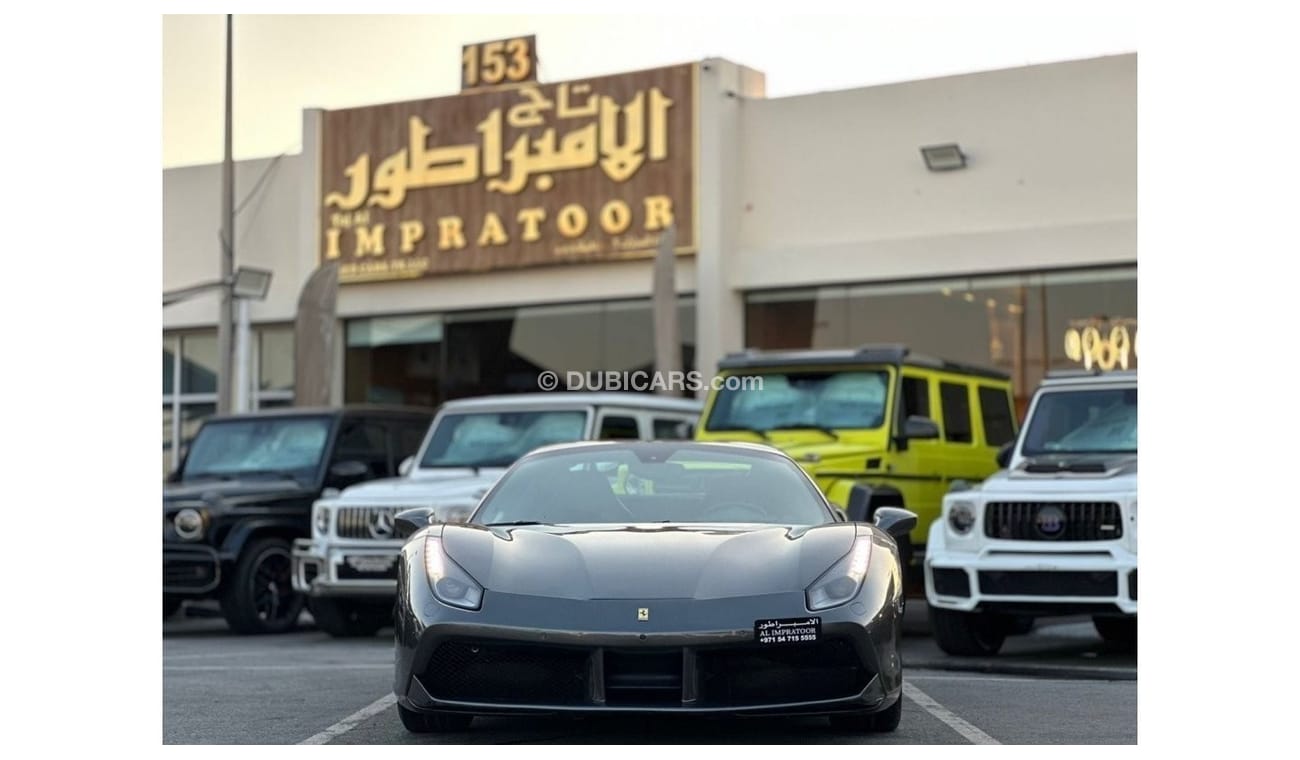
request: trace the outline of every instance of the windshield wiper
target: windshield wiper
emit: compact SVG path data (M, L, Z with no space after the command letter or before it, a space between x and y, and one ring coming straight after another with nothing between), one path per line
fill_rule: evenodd
M807 423L798 423L796 424L789 424L772 427L768 430L814 430L823 434L831 438L836 441L840 441L840 436L831 429L819 425Z
M524 526L541 525L546 524L536 521L521 520L519 521L513 521L490 523L485 524L486 527L503 527Z
M724 428L706 428L710 432L746 432L757 435L766 440L771 441L766 430L749 427L732 425Z
M289 479L295 482L300 482L296 474L290 470L261 469L255 470L246 470L234 472L230 474L233 479L248 477L262 477L269 476Z

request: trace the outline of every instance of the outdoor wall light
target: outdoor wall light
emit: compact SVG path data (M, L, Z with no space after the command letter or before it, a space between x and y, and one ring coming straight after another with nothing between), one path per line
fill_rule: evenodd
M269 271L245 267L240 267L235 271L232 287L233 295L237 298L241 298L257 300L262 300L267 296L272 275Z
M920 149L928 169L935 172L961 169L966 167L966 156L961 150L957 143L939 145L925 146Z

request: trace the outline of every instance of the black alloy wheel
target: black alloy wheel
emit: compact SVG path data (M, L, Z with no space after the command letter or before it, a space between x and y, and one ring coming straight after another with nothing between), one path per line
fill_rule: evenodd
M221 599L222 611L233 630L240 633L279 633L291 630L296 624L304 604L304 598L292 588L292 562L289 543L283 539L267 537L255 540L246 547L237 564L234 576Z

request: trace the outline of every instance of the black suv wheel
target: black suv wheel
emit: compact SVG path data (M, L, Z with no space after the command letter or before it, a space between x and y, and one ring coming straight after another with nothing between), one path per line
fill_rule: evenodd
M1107 642L1130 646L1137 643L1137 617L1110 617L1098 616L1093 618L1094 626L1101 637Z
M1004 643L1008 630L1007 622L1000 617L986 613L952 611L931 606L928 611L933 635L940 648L948 654L963 656L984 656L996 654Z
M220 601L223 614L231 628L238 633L281 633L294 629L305 599L292 588L292 563L289 543L281 538L267 537L253 540L245 547L238 560L233 575L223 592Z

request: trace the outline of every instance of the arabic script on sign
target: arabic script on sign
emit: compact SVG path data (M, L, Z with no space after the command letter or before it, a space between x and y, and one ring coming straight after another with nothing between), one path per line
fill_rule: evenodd
M429 145L434 129L418 115L408 117L406 146L381 160L372 173L370 153L362 153L343 171L349 183L347 193L332 191L325 196L324 205L348 212L366 206L391 210L403 205L410 190L472 183L486 178L486 190L514 196L530 184L543 193L555 186L554 174L598 166L611 181L627 182L646 161L664 161L668 156L668 113L674 102L657 87L637 91L629 102L619 104L612 97L595 95L588 84L559 84L555 102L548 99L538 87L522 87L518 92L521 102L508 108L494 108L476 126L477 142L455 145ZM505 126L530 130L542 126L549 110L560 120L591 119L561 133L552 125L536 135L526 131L505 148Z

